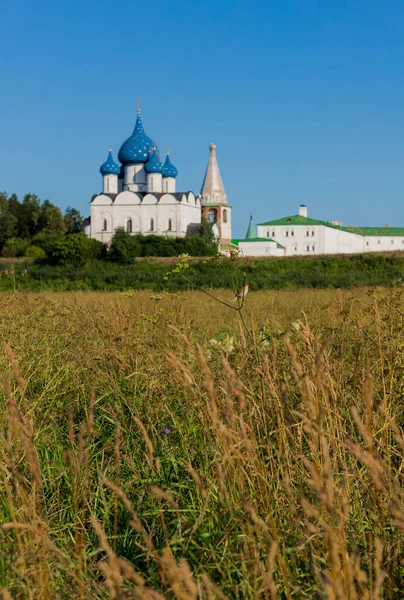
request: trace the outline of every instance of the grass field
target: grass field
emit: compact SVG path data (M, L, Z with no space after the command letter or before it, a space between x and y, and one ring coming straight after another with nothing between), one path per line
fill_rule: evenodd
M0 369L3 382L0 443L0 594L5 599L135 598L140 599L347 599L404 599L404 433L404 290L400 286L390 289L273 291L249 293L243 311L247 332L238 313L197 292L172 293L4 293L0 295L1 340ZM231 291L216 291L221 300L231 300Z

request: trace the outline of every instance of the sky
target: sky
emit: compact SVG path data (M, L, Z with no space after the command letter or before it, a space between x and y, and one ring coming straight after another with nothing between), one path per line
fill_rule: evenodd
M140 96L145 132L156 141L163 156L168 145L171 159L178 169L177 191L200 191L207 164L210 142L216 143L219 167L232 211L233 237L244 236L251 213L256 223L298 213L299 204L306 204L311 218L342 221L343 225L404 225L404 0L166 0L143 1L107 0L14 0L3 4L0 25L0 74L3 85L0 100L0 189L21 197L29 191L62 207L73 206L88 217L90 197L103 189L99 167L106 160L110 140L116 161L120 145L132 132L136 118L136 99Z

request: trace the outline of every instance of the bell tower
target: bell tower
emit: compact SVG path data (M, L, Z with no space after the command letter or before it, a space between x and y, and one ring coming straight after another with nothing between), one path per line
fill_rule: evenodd
M210 146L210 156L206 172L201 191L201 197L202 215L204 219L212 225L216 225L219 231L219 243L229 243L231 240L231 207L229 206L218 166L216 152L216 146L213 142Z

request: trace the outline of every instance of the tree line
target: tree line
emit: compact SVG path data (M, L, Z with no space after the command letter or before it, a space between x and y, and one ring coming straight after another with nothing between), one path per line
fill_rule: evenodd
M34 194L26 194L21 202L15 194L9 196L5 193L0 193L0 251L3 258L29 257L40 260L46 260L53 264L77 267L84 265L87 261L104 260L124 264L133 264L137 257L158 256L156 257L175 256L186 253L192 256L212 256L218 251L210 225L204 221L197 236L178 238L149 235L133 235L119 229L115 233L109 247L89 237L82 232L84 218L77 209L69 207L64 212L48 200L42 201Z
M41 234L57 236L62 236L79 233L82 229L83 217L77 209L68 207L63 214L61 209L48 200L41 201L37 195L28 193L20 201L15 193L8 196L4 191L0 196L0 251L4 257L24 256L26 252L37 236Z

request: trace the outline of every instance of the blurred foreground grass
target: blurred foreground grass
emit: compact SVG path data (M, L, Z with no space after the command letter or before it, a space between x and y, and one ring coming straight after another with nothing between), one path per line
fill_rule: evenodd
M238 321L238 315L199 293L163 294L4 294L0 295L1 339L0 369L3 380L0 445L0 588L4 598L176 598L180 600L202 598L285 598L370 599L404 597L403 535L404 531L404 402L404 297L401 287L389 290L262 292L248 294L244 314L254 336L253 345ZM219 297L230 301L232 292L221 291Z

